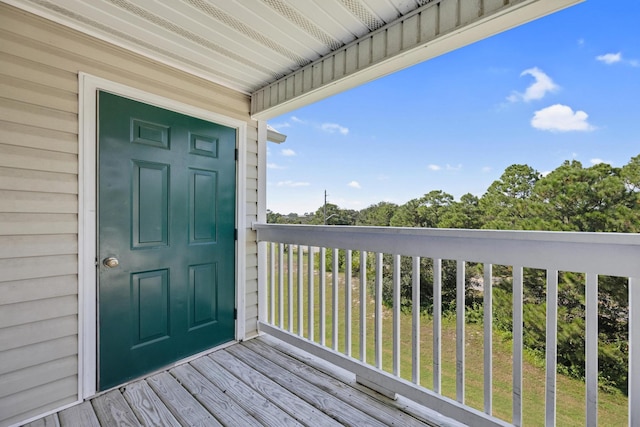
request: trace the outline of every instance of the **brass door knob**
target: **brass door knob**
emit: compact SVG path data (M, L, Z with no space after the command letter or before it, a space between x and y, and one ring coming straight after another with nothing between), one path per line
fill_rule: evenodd
M118 266L119 264L119 262L117 258L113 257L108 257L103 260L103 265L109 268L114 268Z

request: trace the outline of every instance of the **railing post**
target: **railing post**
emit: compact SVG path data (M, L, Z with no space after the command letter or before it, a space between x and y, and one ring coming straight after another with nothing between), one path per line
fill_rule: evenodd
M271 324L275 324L275 245L277 245L273 242L269 244L269 293L270 303L269 316L269 320Z
M294 279L293 272L293 257L294 245L290 244L288 246L288 255L287 259L288 263L288 331L293 333L293 321L294 314L293 306L294 308L293 293L293 283Z

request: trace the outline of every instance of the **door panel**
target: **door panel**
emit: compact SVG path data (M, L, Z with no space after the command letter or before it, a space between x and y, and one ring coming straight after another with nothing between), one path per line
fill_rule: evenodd
M107 389L234 338L235 274L235 156L236 134L234 129L109 94L99 92L99 117L98 252L100 261L110 256L120 261L113 269L99 262L99 390Z

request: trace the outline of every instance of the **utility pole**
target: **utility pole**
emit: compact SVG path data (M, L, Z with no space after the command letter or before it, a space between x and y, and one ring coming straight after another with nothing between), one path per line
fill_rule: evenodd
M325 189L324 194L324 202L323 209L324 225L327 225L327 220L336 215L338 214L336 213L334 213L328 216L327 215L327 192Z
M325 188L324 193L324 200L323 211L324 225L328 224L327 223L326 204L327 206L327 192Z

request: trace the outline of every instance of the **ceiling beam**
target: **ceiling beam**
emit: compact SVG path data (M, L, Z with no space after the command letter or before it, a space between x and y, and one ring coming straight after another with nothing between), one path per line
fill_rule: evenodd
M296 109L423 61L427 60L583 1L579 0L434 0L412 12L294 72L252 93L251 111L253 119L266 120Z

